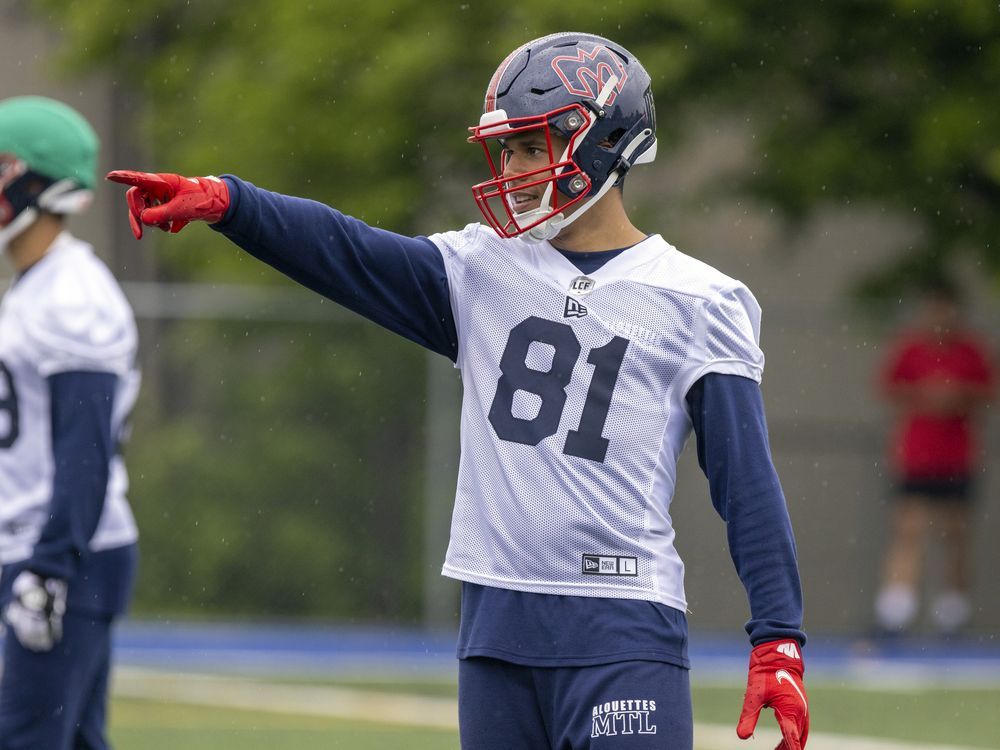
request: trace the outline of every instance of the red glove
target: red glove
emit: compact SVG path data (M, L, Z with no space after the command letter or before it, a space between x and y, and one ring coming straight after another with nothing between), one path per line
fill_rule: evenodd
M157 174L125 170L108 172L106 179L131 186L126 195L128 205L130 226L136 238L141 240L144 225L156 226L165 231L178 232L192 220L201 220L213 223L222 219L230 203L227 184L216 176L195 178L166 173Z
M737 728L737 735L742 739L748 739L754 731L762 708L768 707L773 708L783 739L775 750L801 750L805 747L809 729L808 703L803 678L804 667L798 643L792 639L763 643L754 648L750 658L747 688L742 711Z

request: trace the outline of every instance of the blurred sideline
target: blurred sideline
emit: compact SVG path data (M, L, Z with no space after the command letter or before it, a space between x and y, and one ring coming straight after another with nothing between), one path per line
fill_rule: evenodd
M303 716L316 716L442 730L457 730L457 704L454 699L324 686L279 684L237 676L186 672L171 672L133 667L119 667L114 676L113 693L121 697ZM813 732L809 739L809 750L972 750L958 746L931 745ZM695 739L698 750L730 750L737 744L734 726L695 723ZM761 717L761 727L749 741L737 743L746 750L772 750L781 738L775 729L762 727L774 721L767 715Z
M457 704L453 698L418 694L420 683L456 681L455 633L360 627L128 621L117 632L113 692L116 697L444 730L457 730ZM810 683L825 682L862 690L918 690L945 687L1000 687L1000 647L991 637L950 642L910 639L890 643L814 637L805 649ZM694 685L740 685L745 679L747 645L741 638L696 636L690 646ZM771 716L764 716L752 741L738 742L733 725L695 724L697 750L773 750L779 739ZM958 745L927 744L816 732L810 735L809 750L972 750ZM378 689L300 683L309 678L349 679L356 684L382 682ZM384 690L386 682L399 682L398 691ZM282 679L298 679L300 684L282 683Z
M455 679L457 664L455 657L455 633L361 627L210 623L196 624L167 621L148 622L127 621L116 634L116 660L119 665L170 670L255 675L300 675L402 680ZM859 689L919 690L925 687L1000 687L1000 639L990 636L949 641L937 639L902 639L891 642L856 639L812 637L805 650L809 681L842 682ZM693 681L702 684L743 682L748 655L748 645L742 638L726 638L701 634L693 637L689 647Z

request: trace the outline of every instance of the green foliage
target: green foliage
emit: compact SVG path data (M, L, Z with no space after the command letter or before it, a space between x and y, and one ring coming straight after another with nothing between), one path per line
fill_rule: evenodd
M420 557L419 538L423 510L420 503L423 352L384 332L359 322L339 325L183 323L157 340L168 369L146 390L127 457L132 471L132 500L143 536L142 583L136 594L140 610L206 615L237 613L319 617L335 615L372 619L412 617L419 604ZM393 376L402 369L407 375L407 389L399 389Z
M366 220L407 232L463 222L474 214L468 197L441 208L450 180L473 173L479 155L464 144L463 127L473 121L488 76L510 48L537 35L570 28L607 34L637 52L653 75L663 135L669 135L678 113L692 106L746 107L753 123L760 163L740 188L767 199L798 218L824 202L872 202L910 213L927 231L882 281L894 282L940 266L951 251L972 251L995 272L1000 266L994 238L1000 233L1000 79L1000 9L994 1L860 0L776 4L767 0L678 0L668 3L628 0L608 4L537 2L527 5L469 4L438 5L412 0L387 4L318 0L308 3L153 0L134 7L106 0L72 3L36 0L67 36L69 66L107 67L143 94L148 106L140 130L154 147L155 163L137 166L198 172L233 171L269 187L327 201ZM423 215L438 217L444 225L423 227ZM219 272L229 277L234 268L218 262Z
M412 2L398 4L329 2L281 3L265 0L186 3L158 0L124 12L120 3L98 2L41 4L58 16L70 41L69 67L110 65L143 99L144 105L138 128L156 161L132 166L158 171L233 173L271 189L319 199L367 221L403 231L413 230L420 210L430 202L427 186L449 178L466 134L484 85L481 72L500 52L487 47L469 48L462 21L472 10L457 10L451 23L441 24L432 4ZM172 248L170 261L176 272L217 278L252 277L256 270L217 259L207 268L201 248L205 238L183 237L185 253ZM471 218L472 202L469 198L450 218ZM471 57L459 62L454 52L465 48ZM466 146L467 165L477 155Z
M1000 127L1000 32L1000 8L986 0L949 4L899 0L884 2L853 2L779 5L763 2L741 3L753 42L728 52L741 81L733 90L745 101L749 92L765 92L767 106L754 108L760 123L761 151L767 158L746 187L799 216L828 201L878 203L885 209L908 213L924 230L919 244L907 249L900 261L870 283L871 290L882 292L939 272L952 252L973 252L988 269L1000 270L995 238L1000 234L1000 214L996 212L1000 182L990 166L997 150Z

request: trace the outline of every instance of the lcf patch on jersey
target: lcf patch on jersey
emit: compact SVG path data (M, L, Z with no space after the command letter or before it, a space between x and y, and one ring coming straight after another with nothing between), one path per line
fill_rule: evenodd
M112 430L117 431L136 398L139 377L134 365L138 337L131 308L111 274L88 245L63 232L43 258L13 283L0 302L0 563L11 563L27 558L47 519L54 471L50 431L51 411L48 377L60 372L83 371L110 372L117 377ZM135 542L138 533L125 496L127 479L122 461L117 455L112 461L103 513L91 542L91 549L99 550Z
M460 231L431 236L445 260L459 340L458 360L464 386L460 468L450 543L443 572L451 577L484 585L542 593L651 600L684 610L683 565L674 547L669 510L675 483L677 458L692 429L684 398L691 385L709 371L761 380L764 359L758 344L760 309L747 287L681 252L655 234L585 276L550 244L500 238L491 230L475 223Z

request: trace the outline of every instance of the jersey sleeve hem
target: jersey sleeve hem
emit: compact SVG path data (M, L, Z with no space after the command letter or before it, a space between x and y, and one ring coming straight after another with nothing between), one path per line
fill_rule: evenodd
M515 579L486 576L445 564L442 569L442 575L458 580L472 583L517 591L572 596L590 596L596 598L630 599L656 602L673 608L682 612L686 611L686 601L649 589L636 586L610 585L601 586L598 582L583 582L579 583L565 582L529 581ZM596 590L606 591L606 597L586 592Z
M459 370L463 369L464 355L464 333L465 323L460 314L461 307L459 299L461 292L461 284L462 250L469 246L482 227L477 224L469 224L461 232L437 233L426 237L438 250L441 254L447 274L449 297L457 335L457 348L454 366ZM450 242L448 238L454 238L455 242Z
M710 373L741 376L758 383L762 382L763 369L740 359L722 359L709 361L689 375L688 389L701 378Z

